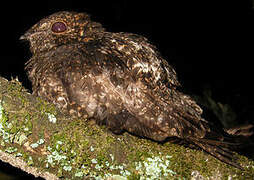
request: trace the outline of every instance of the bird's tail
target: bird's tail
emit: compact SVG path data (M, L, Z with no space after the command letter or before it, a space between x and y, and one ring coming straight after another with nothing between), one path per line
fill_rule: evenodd
M244 169L236 162L236 160L234 157L234 151L238 152L243 149L246 148L254 146L253 142L247 137L241 136L243 135L230 134L225 131L220 131L220 133L218 133L218 131L215 127L211 127L209 124L210 128L210 132L209 132L202 138L190 137L186 138L193 144L199 147L216 158L228 164L240 169ZM246 131L246 128L244 128L244 131ZM238 132L240 131L238 127Z
M236 162L235 161L234 156L234 152L231 148L230 146L237 146L238 144L226 142L222 142L213 140L205 139L200 139L190 138L190 141L195 145L199 147L205 151L221 161L233 166L237 168L242 169L242 167Z

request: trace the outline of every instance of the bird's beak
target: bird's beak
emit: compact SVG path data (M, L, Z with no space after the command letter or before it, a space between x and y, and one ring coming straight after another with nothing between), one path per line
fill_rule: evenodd
M26 32L24 35L20 36L19 40L28 40L30 35L32 34L30 32Z
M27 36L23 35L21 36L20 36L19 40L25 40L27 38L25 37Z

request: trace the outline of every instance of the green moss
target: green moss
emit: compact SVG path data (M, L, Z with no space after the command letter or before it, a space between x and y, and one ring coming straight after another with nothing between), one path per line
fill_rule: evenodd
M0 126L1 124L0 128L6 128L6 126L8 119L8 114L4 109L3 104L4 106L4 102L0 100Z
M34 163L32 156L29 156L27 160L27 164L30 166L32 166Z
M36 109L38 109L38 111L42 114L47 116L49 114L47 113L54 115L57 113L56 107L54 105L50 104L44 100L40 98L37 98L37 104L35 104Z
M106 136L106 140L108 144L110 144L114 142L115 140L116 139L111 136Z
M82 178L84 175L84 174L81 170L77 170L74 175L74 176L78 178Z
M18 132L15 137L14 142L15 143L19 144L20 146L24 144L28 138L24 132Z
M11 154L17 151L17 148L15 147L7 147L5 150L5 152L9 153L10 154Z

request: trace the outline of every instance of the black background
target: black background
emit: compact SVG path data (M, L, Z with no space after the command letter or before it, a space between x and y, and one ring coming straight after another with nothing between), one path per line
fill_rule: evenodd
M2 3L0 12L1 22L0 33L1 37L0 66L0 75L8 79L18 77L25 87L31 90L31 86L24 71L24 63L29 59L31 55L28 48L28 44L19 41L19 37L30 27L42 18L55 12L62 10L69 10L90 13L92 19L103 24L108 31L117 32L121 31L126 32L130 32L142 35L148 38L151 42L157 46L163 57L169 61L175 68L181 83L186 91L191 94L202 95L204 88L209 88L213 93L213 98L223 103L230 104L235 111L239 114L239 124L254 122L253 89L254 82L253 77L253 63L254 53L253 49L254 19L252 0L226 1L221 0L207 1L189 1L185 0L157 1L152 0L140 1L123 0L121 1L85 1L87 0L79 1L50 1L42 0L40 1L16 1L10 1Z

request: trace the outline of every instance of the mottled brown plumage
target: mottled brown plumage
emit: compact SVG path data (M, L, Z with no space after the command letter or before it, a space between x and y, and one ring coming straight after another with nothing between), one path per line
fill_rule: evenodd
M224 162L239 167L232 159L232 152L229 148L238 146L227 133L214 127L201 117L202 110L193 99L176 89L180 84L177 79L174 69L163 59L154 46L149 43L146 38L135 34L127 33L116 33L106 32L100 24L92 21L87 14L72 12L59 12L41 20L25 33L20 39L30 40L30 49L33 54L27 65L28 74L33 86L33 93L55 104L60 108L76 116L87 118L95 118L98 124L106 124L113 133L120 133L127 131L133 134L159 141L164 141L169 137L175 137L197 146Z

